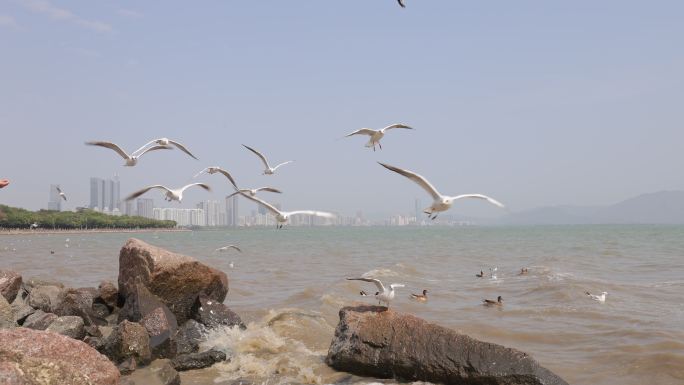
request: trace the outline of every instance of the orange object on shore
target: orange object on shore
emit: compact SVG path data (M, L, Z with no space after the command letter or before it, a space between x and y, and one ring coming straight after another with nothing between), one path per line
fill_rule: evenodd
M10 181L7 179L0 179L0 188L4 188L5 186L9 185Z

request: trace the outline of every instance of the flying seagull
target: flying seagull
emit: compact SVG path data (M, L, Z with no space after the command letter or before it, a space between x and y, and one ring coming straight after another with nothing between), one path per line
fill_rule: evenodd
M122 157L125 159L125 166L131 167L136 165L140 157L146 153L150 151L165 149L172 149L172 147L159 145L150 147L141 152L136 154L137 151L129 155L116 144L115 143L100 141L95 141L91 142L86 142L87 145L99 146L111 149L115 151Z
M64 199L64 201L67 201L67 198L63 191L59 188L61 187L56 187L56 189L60 197Z
M369 142L364 146L370 148L371 146L375 152L376 143L382 150L382 147L380 141L384 136L386 131L392 129L398 128L409 129L413 129L413 128L403 124L393 124L379 130L375 130L367 128L363 128L352 132L345 137L349 137L355 135L366 135L370 136Z
M155 188L162 189L166 191L165 196L165 200L170 201L168 202L175 201L181 202L183 197L183 192L187 189L193 186L197 186L202 188L208 191L211 191L210 187L203 183L193 183L185 186L181 188L175 189L171 189L165 186L161 185L154 185L146 187L129 195L129 196L124 199L128 201L136 198L142 195L148 191Z
M168 146L173 145L193 158L197 160L198 158L193 155L184 145L176 141L165 138L158 138L160 139L155 139L147 143L143 146L134 152L134 154L138 152L143 150L144 148L153 144L164 146Z
M503 304L503 300L501 296L498 296L496 301L488 299L484 299L483 302L484 305L489 306L502 306Z
M281 193L283 192L279 190L272 187L258 187L260 188L250 189L240 189L225 198L229 198L235 195L240 194L248 194L252 196L252 197L256 196L257 192L262 191L266 191L276 193Z
M464 194L456 196L448 196L440 194L434 186L430 182L420 175L410 171L402 169L379 162L379 164L388 169L406 177L415 182L430 194L434 200L431 206L425 209L424 213L428 214L434 220L438 214L434 214L450 209L455 200L466 198L474 198L486 200L490 203L503 208L503 204L492 198L481 194Z
M265 156L256 150L250 147L243 144L243 146L258 156L262 161L265 167L265 171L264 169L263 175L270 175L274 174L277 169L282 166L289 163L291 163L294 161L287 161L279 164L274 167L271 167L268 162Z
M381 303L385 303L389 309L390 302L394 299L395 295L395 288L402 287L406 286L402 284L398 284L394 283L389 286L389 289L385 287L379 279L365 278L347 278L347 280L358 280L367 282L371 282L375 284L379 291L373 296Z
M216 249L214 252L220 252L227 251L230 249L234 249L238 251L238 252L242 252L242 250L237 246L232 244L230 245L224 246Z
M402 0L398 0L399 5L403 8L405 8L405 5L404 5Z
M262 200L255 196L250 195L245 193L239 193L243 196L263 206L267 209L273 214L274 214L276 219L278 228L282 228L283 224L287 222L291 216L296 215L301 215L314 216L326 218L335 218L334 214L326 212L318 211L305 210L293 211L288 212L279 210L272 205Z
M602 295L595 295L588 292L586 292L584 293L592 299L603 303L604 303L606 299L606 295L609 294L605 291L600 294Z
M234 179L230 174L230 173L223 169L217 166L211 166L213 167L208 167L204 169L195 175L194 175L193 179L200 175L204 173L211 174L220 173L226 177L228 179L235 189L237 189L237 187L236 183Z

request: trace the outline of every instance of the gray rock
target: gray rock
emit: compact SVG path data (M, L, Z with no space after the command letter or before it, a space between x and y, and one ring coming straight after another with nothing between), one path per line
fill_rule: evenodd
M120 364L117 367L119 371L122 375L126 375L131 373L137 369L137 365L136 361L133 357L129 357L126 359Z
M115 284L108 281L104 281L100 283L98 289L98 293L96 298L106 305L111 310L117 307L119 302L119 293L117 288Z
M176 370L171 366L168 360L164 359L154 360L149 366L138 369L130 375L122 378L121 385L180 385L181 381L180 376Z
M55 286L60 288L64 288L64 284L56 280L50 278L38 277L33 277L24 282L24 285L28 291L36 287L45 286Z
M92 326L85 326L84 329L87 335L93 337L101 338L103 335L99 327L95 325L90 325Z
M12 307L5 298L4 296L0 296L0 329L5 328L12 328L17 326L17 323L15 321L15 317L14 312Z
M92 311L95 316L99 319L104 320L110 315L110 311L107 305L106 304L97 302L99 303L93 303L92 307Z
M568 385L565 381L540 365L526 353L494 344L479 341L451 330L425 321L412 315L402 314L377 306L344 307L340 312L340 319L325 362L335 369L359 375L383 378L397 378L402 380L452 384L525 385Z
M45 330L58 316L52 313L47 313L41 310L36 310L34 313L27 317L22 326L26 328L38 330Z
M62 335L78 340L82 340L86 334L83 319L77 316L61 316L54 320L45 330L55 332Z
M103 317L99 317L93 310L93 303L97 290L94 288L81 288L77 289L67 289L63 291L59 301L52 308L52 312L60 316L80 316L84 321L85 325L106 325L106 321Z
M156 376L160 381L161 384L166 385L181 385L181 381L179 373L172 366L169 361L164 360L157 365L158 366L149 368L154 372Z
M0 293L10 304L14 301L21 287L22 283L22 276L18 273L14 271L10 270L0 270Z
M11 304L12 309L14 313L14 319L17 324L22 325L28 316L29 316L37 310L30 306L24 301L18 298Z
M173 358L176 354L176 345L172 338L176 331L176 323L175 316L165 307L159 307L144 316L140 323L147 331L150 338L150 346L153 358Z
M204 352L179 355L172 360L171 361L171 365L178 371L182 371L206 368L217 362L221 362L226 360L226 354L217 350L210 350Z
M181 324L191 317L191 309L197 298L201 294L222 303L228 291L228 279L225 273L209 267L190 257L176 254L160 248L152 246L136 239L130 239L121 250L119 258L119 275L118 280L119 292L126 299L137 283L143 284L150 292L158 297L174 314Z
M196 353L199 349L199 345L204 339L206 328L201 324L196 321L191 319L189 320L179 328L176 334L173 338L176 346L176 353L181 354Z
M151 356L149 342L149 337L144 327L139 324L125 320L119 324L105 340L100 351L108 357L113 363L120 364L130 357L134 358L138 365L147 365L151 360Z
M28 299L28 304L33 308L52 313L53 311L60 303L64 298L64 289L57 286L47 285L40 285L30 289Z
M238 326L242 329L247 329L239 316L224 304L220 302L203 295L200 295L192 308L193 319L206 326L209 328L213 328L219 326Z

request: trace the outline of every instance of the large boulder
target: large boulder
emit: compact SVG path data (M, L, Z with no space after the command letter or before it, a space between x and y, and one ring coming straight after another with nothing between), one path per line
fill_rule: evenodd
M0 270L0 294L8 301L6 302L12 303L16 297L21 287L22 281L22 276L18 273L14 271L10 270Z
M365 376L384 378L396 378L409 381L427 381L435 383L455 384L528 385L568 385L565 381L540 365L526 353L499 345L480 341L446 328L433 324L411 315L403 314L377 306L344 307L340 312L340 319L325 362L335 369Z
M53 313L55 308L57 308L63 299L64 299L65 289L58 286L50 285L41 285L30 288L28 299L28 304L32 307L46 312Z
M192 311L193 318L200 323L209 328L214 328L218 326L238 326L242 329L246 329L246 327L239 316L224 304L218 301L212 299L204 295L200 295L193 306Z
M173 253L146 243L136 239L130 239L123 247L120 252L118 285L120 294L126 299L137 283L141 283L164 302L175 315L181 324L191 317L191 309L199 295L203 294L216 301L223 302L228 292L228 280L226 274L203 264L191 257Z
M100 349L110 360L117 364L121 364L129 358L132 357L138 365L147 365L151 360L151 355L149 341L149 337L144 327L137 323L131 322L125 320L119 324L103 342Z
M52 313L47 313L41 310L36 310L35 312L27 317L23 324L23 327L31 329L40 330L45 330L52 322L58 318L58 316Z
M115 366L105 357L84 343L55 333L20 328L0 330L0 379L8 379L2 384L30 384L53 385L65 384L76 385L115 385L119 383L119 373Z
M81 340L85 337L86 333L83 319L77 316L62 316L54 320L45 330L57 333L74 339Z

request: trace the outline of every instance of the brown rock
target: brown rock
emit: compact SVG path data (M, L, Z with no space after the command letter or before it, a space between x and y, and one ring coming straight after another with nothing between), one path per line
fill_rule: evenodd
M17 326L15 319L14 310L10 304L5 298L4 296L0 296L0 328L12 328Z
M207 266L190 257L176 254L135 239L130 239L120 251L118 284L121 295L126 299L136 283L141 283L164 302L175 315L181 324L191 317L191 308L200 293L212 299L223 302L228 291L228 280L225 273Z
M3 384L80 385L114 385L118 384L120 376L116 367L103 356L83 342L74 340L58 334L21 328L0 330L0 379Z
M103 302L111 310L118 306L119 298L119 292L115 284L108 281L104 281L99 284L97 298Z
M60 303L64 298L65 289L51 285L40 285L30 289L28 299L28 303L31 307L47 312L52 313L53 311Z
M340 312L340 319L325 362L335 369L365 376L384 378L396 378L409 381L425 381L450 384L533 385L568 385L565 381L541 366L527 354L517 350L490 343L482 342L443 327L429 323L412 315L402 314L376 306L344 307Z
M83 319L77 316L62 316L54 320L45 330L48 331L57 333L74 339L81 340L85 337L86 333L84 325Z
M165 307L159 307L144 316L140 323L146 329L150 338L150 346L153 358L173 358L176 353L175 343L172 339L177 329L176 321L174 315Z
M27 317L23 324L23 327L36 330L45 330L52 322L58 318L58 316L52 313L46 313L41 310L35 310L37 311Z
M203 295L200 295L193 306L192 311L192 315L195 320L209 328L214 328L218 326L238 326L242 329L246 329L246 327L239 316L227 306L220 302L207 297Z
M105 325L106 321L93 312L93 302L98 290L94 288L80 288L78 289L65 289L61 294L60 298L52 308L52 312L60 316L76 316L81 317L87 326L94 325Z
M144 327L137 323L131 322L125 320L118 325L106 339L103 344L102 351L110 360L117 364L120 364L130 357L134 358L138 365L146 365L151 361L151 357L149 341L149 337Z
M22 282L22 276L18 273L14 271L10 270L0 270L0 294L8 301L6 302L12 303L16 297L20 289Z

